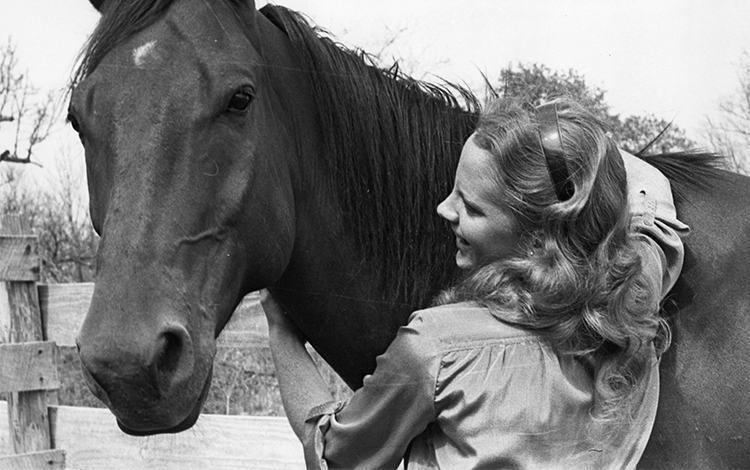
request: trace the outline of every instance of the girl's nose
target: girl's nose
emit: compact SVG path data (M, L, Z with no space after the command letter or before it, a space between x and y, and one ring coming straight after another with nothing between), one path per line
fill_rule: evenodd
M452 194L445 199L437 206L437 212L439 216L447 220L452 223L457 223L458 219L458 214L453 207L451 202Z

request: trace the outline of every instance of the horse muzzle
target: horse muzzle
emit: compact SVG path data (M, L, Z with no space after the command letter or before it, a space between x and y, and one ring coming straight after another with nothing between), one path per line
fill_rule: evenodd
M130 435L146 435L160 433L179 432L192 426L197 419L210 387L212 361L197 361L193 342L186 328L176 325L167 325L154 335L140 334L89 335L83 330L77 341L83 376L94 395L109 407L115 416L121 429Z
M201 410L210 389L212 373L210 370L209 375L205 383L202 391L193 408L187 416L181 422L174 426L170 427L160 427L156 428L150 427L143 427L141 423L133 423L134 428L127 422L117 418L117 426L125 433L134 436L147 436L156 434L177 433L181 432L190 428L196 423L200 415Z

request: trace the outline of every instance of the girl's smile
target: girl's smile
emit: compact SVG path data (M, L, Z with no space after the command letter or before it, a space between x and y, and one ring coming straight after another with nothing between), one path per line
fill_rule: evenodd
M493 176L492 155L475 144L472 137L468 140L463 149L457 170L453 191L437 208L438 214L449 221L456 238L457 251L456 261L459 268L468 269L489 261L505 258L516 252L520 236L520 229L510 210L504 205L499 203L497 195L502 193L499 188L500 182Z

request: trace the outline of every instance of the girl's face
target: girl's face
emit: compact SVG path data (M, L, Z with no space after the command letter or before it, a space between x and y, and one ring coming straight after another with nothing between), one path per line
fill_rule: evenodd
M456 262L459 268L465 269L473 268L484 262L503 259L515 254L518 247L521 231L517 222L508 208L497 204L497 193L500 189L493 178L492 155L475 144L472 136L466 142L462 151L456 174L454 188L445 200L441 202L437 209L439 215L449 221L456 236L457 249Z

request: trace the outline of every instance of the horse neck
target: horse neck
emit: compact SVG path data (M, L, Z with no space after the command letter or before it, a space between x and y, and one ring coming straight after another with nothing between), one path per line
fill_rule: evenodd
M283 120L294 137L294 143L287 142L289 149L296 218L295 240L292 255L284 274L270 289L310 342L351 385L357 386L369 365L371 352L358 350L355 345L362 341L369 341L379 349L385 348L398 324L372 325L389 319L384 313L390 309L363 309L361 305L384 296L368 274L368 269L357 262L359 258L350 234L343 227L341 214L327 181L323 136L316 112L316 106L310 82L288 38L262 15L258 15L255 22L271 82L278 85L273 91L278 97L279 112L286 116ZM380 338L365 338L374 331L387 332L387 336ZM358 319L362 329L358 332L346 319ZM349 361L340 361L342 348L351 352ZM324 328L320 328L327 318L330 323Z
M461 145L471 128L472 118L412 81L399 82L391 75L351 62L362 59L344 52L329 62L346 61L356 70L344 78L334 69L317 69L318 64L300 61L300 56L319 54L319 46L295 42L290 56L295 63L281 66L286 70L314 70L307 80L297 78L292 91L289 79L273 81L284 85L280 92L296 112L295 131L300 170L295 185L297 235L292 259L282 279L272 288L312 344L350 384L356 384L374 368L374 356L383 352L411 311L424 306L454 270L452 236L435 214L435 207L449 191ZM365 102L346 102L341 96L361 96L365 85L369 87ZM348 82L356 90L343 91L341 82ZM328 76L338 77L336 81L325 81Z
M425 305L436 288L448 282L453 251L452 240L446 225L440 222L435 215L435 207L450 191L461 146L474 127L475 113L468 113L460 108L453 92L460 91L469 109L477 109L476 100L468 91L419 82L399 74L396 67L383 71L374 66L359 52L346 50L331 40L320 36L297 14L285 8L267 5L261 11L287 34L300 60L298 66L310 71L310 80L325 141L324 162L330 184L345 217L345 228L357 241L357 247L374 270L378 270L392 301L409 303L416 307Z

